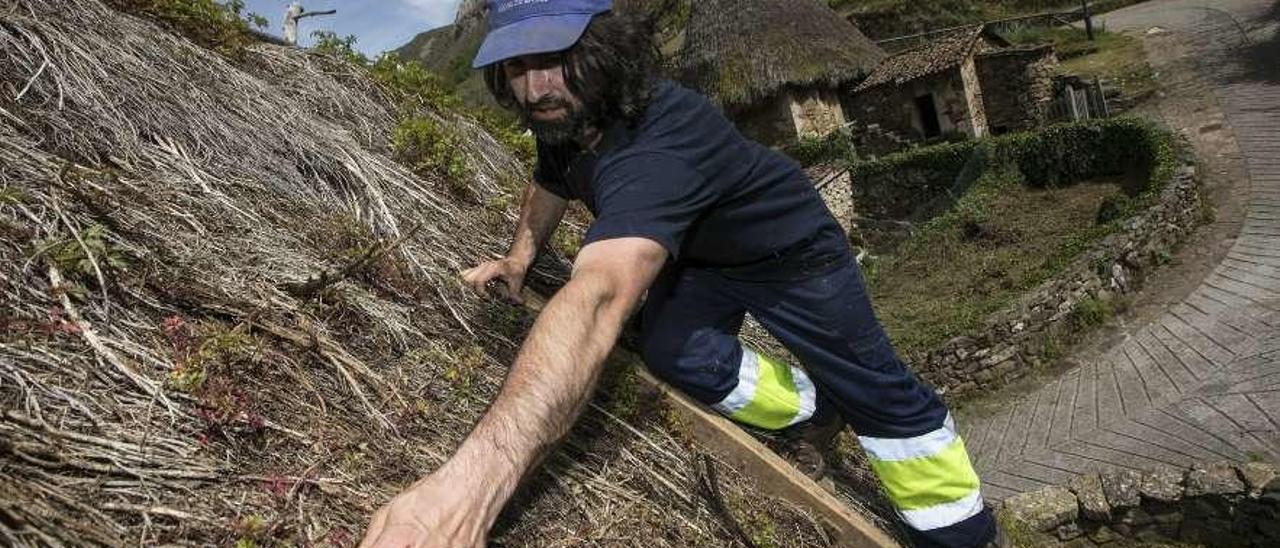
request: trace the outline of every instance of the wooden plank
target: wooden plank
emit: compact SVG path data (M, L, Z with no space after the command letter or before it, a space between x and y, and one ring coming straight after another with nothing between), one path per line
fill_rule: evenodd
M890 547L899 545L883 531L858 514L774 452L728 420L650 375L637 358L633 358L640 378L663 393L674 410L678 412L690 427L690 432L699 443L754 480L763 491L808 509L832 529L834 539L840 546L859 547L869 546Z

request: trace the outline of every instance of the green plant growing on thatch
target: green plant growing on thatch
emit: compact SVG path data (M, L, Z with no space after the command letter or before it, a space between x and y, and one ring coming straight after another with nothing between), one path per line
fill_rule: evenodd
M386 54L379 58L368 67L373 78L399 107L405 113L415 112L418 108L426 108L437 111L444 110L460 110L463 102L440 77L416 61L404 60L394 54Z
M577 231L565 226L561 226L554 231L553 236L553 244L555 248L567 257L575 257L581 249L583 235Z
M315 43L312 49L317 52L342 58L352 63L363 66L369 63L368 57L354 48L358 38L352 34L341 38L336 32L325 30L318 30L311 33Z
M444 178L455 192L464 193L467 189L465 178L469 173L469 169L461 152L461 139L450 129L433 119L424 117L416 117L402 121L395 130L392 138L393 148L398 158L420 174L434 174Z
M736 518L744 533L754 545L760 548L772 548L778 546L776 541L778 537L777 524L767 513L752 507L736 497L730 497L727 501L726 510L732 518Z
M476 390L482 382L481 373L485 365L485 349L475 345L458 346L446 343L434 343L428 346L411 350L405 353L402 359L406 364L422 364L440 373L438 379L443 381L447 388L448 399L457 402L465 402L477 396ZM415 406L418 411L430 410L432 404L424 401Z
M3 188L0 188L0 204L7 204L18 205L24 203L28 198L28 194L21 189L16 187L7 187Z
M370 66L373 77L400 106L403 112L410 113L424 107L438 111L447 110L466 114L482 126L485 130L527 164L531 163L535 154L535 141L514 120L484 108L468 109L446 81L415 60L403 60L394 54L386 54Z
M105 272L114 269L123 269L129 264L126 254L108 240L106 227L99 224L94 224L83 230L76 236L48 241L41 245L36 255L45 255L69 279L91 279L97 275L97 269L101 269Z
M260 341L248 333L248 327L243 324L230 329L218 324L191 326L176 316L165 320L163 328L173 350L175 367L168 375L167 382L170 387L181 392L200 395L210 377L232 375L242 368L255 365L262 355L263 347Z
M261 28L268 24L267 19L255 13L244 13L245 2L241 0L231 0L224 2L213 0L107 0L107 3L120 10L145 16L157 20L197 42L221 54L231 57L238 57L253 40L250 33L250 24Z

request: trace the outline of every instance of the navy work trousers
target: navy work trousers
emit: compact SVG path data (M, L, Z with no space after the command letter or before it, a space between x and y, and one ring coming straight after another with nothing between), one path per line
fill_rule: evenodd
M755 369L747 374L744 363L755 367L756 353L739 342L738 334L747 311L800 360L792 386L811 386L838 411L858 436L886 490L918 546L980 547L992 538L996 527L990 511L983 508L976 477L944 404L933 391L916 380L896 354L874 314L858 265L848 258L799 280L767 282L737 280L711 270L674 266L665 270L650 290L641 315L641 343L644 360L654 374L722 413L743 407L752 394L736 394L744 383L756 383L763 374ZM812 407L798 416L812 415Z

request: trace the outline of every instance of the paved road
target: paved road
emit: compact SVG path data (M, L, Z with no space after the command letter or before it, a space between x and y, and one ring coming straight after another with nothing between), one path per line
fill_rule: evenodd
M1188 39L1197 55L1199 72L1211 84L1245 158L1250 176L1245 218L1240 235L1230 253L1190 296L1096 360L1069 372L992 416L972 418L962 427L990 499L999 500L1016 493L1065 482L1085 472L1184 466L1194 462L1263 459L1280 463L1280 0L1155 0L1104 16L1109 30L1164 28Z

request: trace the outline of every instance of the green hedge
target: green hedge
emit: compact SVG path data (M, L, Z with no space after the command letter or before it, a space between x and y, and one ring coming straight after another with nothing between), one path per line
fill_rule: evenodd
M1058 186L1089 178L1109 175L1136 174L1135 170L1141 171L1149 186L1152 180L1166 180L1172 169L1174 161L1172 135L1148 122L1133 118L1119 118L1110 120L1081 122L1052 126L1041 131L1010 135L993 140L997 156L1016 166L1025 183L1034 186ZM1154 173L1151 168L1164 165L1169 173Z
M854 198L862 215L899 219L907 218L922 204L927 203L962 184L961 173L970 161L980 162L977 172L981 174L1004 171L1023 184L1039 187L1064 185L1102 176L1127 175L1139 183L1136 188L1127 189L1132 196L1157 191L1169 180L1175 168L1175 136L1151 123L1133 117L1065 123L1034 131L983 139L918 148L893 154L871 162L850 162Z

